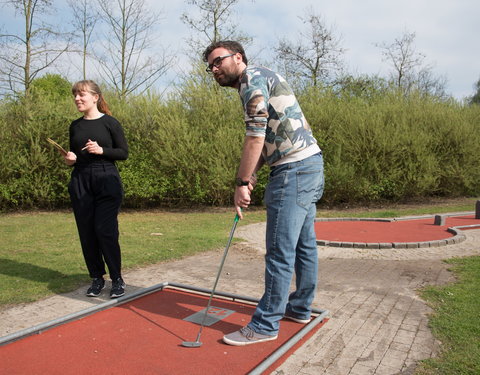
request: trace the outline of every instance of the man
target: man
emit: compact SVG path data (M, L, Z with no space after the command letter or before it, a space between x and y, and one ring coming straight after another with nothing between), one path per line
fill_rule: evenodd
M273 340L277 338L281 319L285 317L302 324L310 322L311 308L317 281L317 252L314 220L316 213L316 203L323 193L323 158L319 147L291 89L283 78L271 70L261 67L247 67L247 58L242 45L233 41L222 41L211 44L205 51L203 57L208 64L207 71L212 73L216 81L222 86L234 87L238 90L245 113L246 132L241 159L237 174L234 204L239 217L243 218L241 209L249 206L251 193L256 183L255 174L265 162L272 168L265 194L265 202L267 211L265 291L249 324L238 331L225 335L222 340L227 344L240 346ZM296 290L289 295L289 291L294 269L296 276Z

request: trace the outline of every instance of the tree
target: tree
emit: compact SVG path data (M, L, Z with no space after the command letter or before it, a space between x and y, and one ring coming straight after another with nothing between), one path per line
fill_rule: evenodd
M11 91L17 96L23 88L25 98L29 97L31 83L40 73L53 66L59 57L70 48L65 34L54 31L53 27L44 23L37 23L37 15L46 14L52 7L52 0L10 0L5 2L13 7L23 18L24 34L0 33L0 76L2 88ZM60 38L60 44L56 43Z
M86 71L86 64L88 53L88 49L95 26L99 19L98 14L90 5L88 0L68 0L68 4L72 11L74 16L73 21L74 26L81 32L82 46L81 52L82 58L82 67L83 79L85 80L87 76Z
M375 75L365 75L355 76L347 74L337 79L333 88L336 94L346 97L354 97L367 99L376 97L380 95L384 95L388 90L389 85L385 79Z
M47 96L51 96L54 100L59 99L66 98L70 98L72 94L71 90L72 84L66 79L60 75L56 74L49 74L47 73L41 77L36 79L32 81L31 88L32 96L35 98L36 95Z
M385 42L376 45L383 50L384 61L386 61L393 67L394 71L391 75L392 80L398 88L402 88L407 91L410 90L414 80L415 70L417 67L421 66L425 57L424 55L415 51L414 45L415 33L410 33L406 32L401 38L396 38L392 44L386 44Z
M183 13L181 17L182 22L189 26L196 33L187 42L193 51L197 51L200 54L199 48L205 47L210 44L217 41L226 39L235 40L245 45L251 41L250 37L243 35L237 31L239 25L232 23L231 18L233 14L233 7L237 4L239 0L186 0L187 4L197 7L200 14L196 17L192 16L187 13Z
M107 82L113 86L120 98L124 99L130 94L136 91L144 92L150 88L166 71L170 64L171 59L167 58L164 53L156 53L157 57L146 55L146 51L151 47L151 40L154 28L159 19L159 15L151 12L146 8L144 0L99 0L101 15L107 26L107 31L104 46L106 54L99 57L101 66L106 75Z
M424 65L425 55L416 51L414 42L416 37L415 33L405 32L401 38L396 38L393 43L389 44L384 42L376 45L381 48L384 59L393 67L393 71L390 75L390 79L393 84L404 92L404 94L409 94L412 90L416 89L423 93L430 94L441 97L446 96L445 91L446 79L443 77L437 77L433 75L431 65Z
M316 86L321 82L326 82L330 80L334 77L341 71L342 67L341 55L344 53L344 49L340 46L341 42L340 38L335 35L333 29L327 27L322 18L314 12L313 8L307 8L304 17L299 17L304 24L305 30L300 32L297 41L293 42L284 38L280 40L275 48L277 58L281 63L286 75L295 78L304 84Z
M476 104L480 105L480 79L479 79L474 86L474 88L476 91L474 95L469 99L469 104Z
M415 86L421 93L425 94L429 94L436 97L443 99L449 98L447 92L446 94L445 88L447 84L447 79L443 76L435 76L431 67L427 66L428 67L423 67L418 71Z

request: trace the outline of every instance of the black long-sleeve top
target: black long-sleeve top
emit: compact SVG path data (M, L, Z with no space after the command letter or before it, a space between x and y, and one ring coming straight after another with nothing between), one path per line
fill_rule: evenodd
M70 139L70 150L76 154L77 158L76 162L73 166L82 166L101 161L106 161L125 160L128 156L128 146L123 129L119 122L111 116L105 114L97 119L88 119L80 118L72 122L69 129ZM85 150L82 151L89 139L97 142L99 146L103 148L103 155L90 154Z

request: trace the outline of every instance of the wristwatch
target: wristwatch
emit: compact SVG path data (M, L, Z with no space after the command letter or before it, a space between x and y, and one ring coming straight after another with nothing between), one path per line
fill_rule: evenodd
M247 185L251 182L247 181L243 181L240 177L237 177L235 181L237 187L238 186L249 186Z

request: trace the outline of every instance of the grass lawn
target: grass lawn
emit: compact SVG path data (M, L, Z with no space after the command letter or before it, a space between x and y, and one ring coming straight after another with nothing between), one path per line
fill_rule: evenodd
M82 255L73 214L69 212L29 212L31 213L0 214L0 306L34 301L49 295L70 291L90 281ZM166 211L125 211L119 215L120 236L124 270L175 259L224 246L228 237L235 216L232 210L223 210L170 212ZM264 210L255 210L250 212L240 225L265 220Z
M480 373L480 257L469 257L452 259L446 261L452 265L452 270L458 278L457 282L446 286L425 288L421 293L421 297L432 307L435 312L429 321L434 335L441 341L443 351L439 357L423 361L422 365L418 368L416 374L421 375L439 374L444 375L476 375Z

